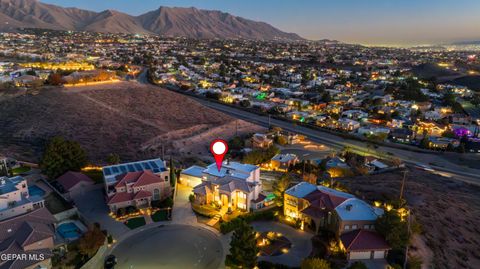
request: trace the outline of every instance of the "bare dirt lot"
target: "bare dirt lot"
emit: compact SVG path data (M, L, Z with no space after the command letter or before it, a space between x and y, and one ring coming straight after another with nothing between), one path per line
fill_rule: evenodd
M200 153L204 154L210 140L219 137L227 139L236 133L241 134L259 131L260 127L241 121L236 121L228 116L206 107L184 96L155 87L132 82L126 82L108 85L67 88L56 88L23 91L0 90L0 154L16 157L22 160L38 161L44 146L51 137L59 135L79 142L87 151L92 162L101 163L109 153L118 153L124 161L161 156L163 146L166 153L177 152L189 156Z
M407 173L406 196L407 202L416 218L422 226L422 235L414 240L412 250L414 254L423 256L425 266L432 265L424 268L480 268L480 187L471 185L418 170L411 170ZM370 201L379 200L390 200L398 197L403 173L398 172L371 176L364 176L344 179L340 181L354 193Z

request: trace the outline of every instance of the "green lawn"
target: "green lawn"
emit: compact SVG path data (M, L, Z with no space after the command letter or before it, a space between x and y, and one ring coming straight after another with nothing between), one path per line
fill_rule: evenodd
M15 168L11 170L11 173L14 175L18 175L24 173L25 173L31 170L31 168L29 167L24 166L20 166L20 167Z
M131 229L134 229L145 225L146 224L145 220L143 216L139 216L141 217L137 217L129 219L125 222L125 225Z
M154 222L164 221L168 220L168 211L166 210L160 210L156 212L151 216L151 217Z

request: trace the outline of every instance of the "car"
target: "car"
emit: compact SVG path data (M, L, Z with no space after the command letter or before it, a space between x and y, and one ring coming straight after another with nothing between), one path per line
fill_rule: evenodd
M104 269L114 269L116 264L117 264L117 258L113 255L108 255L105 260L104 265Z
M416 167L418 169L430 172L435 172L435 170L429 166L428 165L420 164L416 164L415 168Z

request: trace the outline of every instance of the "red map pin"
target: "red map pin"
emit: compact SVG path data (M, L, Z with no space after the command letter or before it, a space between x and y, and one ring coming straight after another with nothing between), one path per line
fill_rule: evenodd
M221 139L217 139L213 141L212 141L210 145L210 150L213 155L215 159L218 171L220 172L222 165L222 164L224 157L228 150L228 147L227 142Z

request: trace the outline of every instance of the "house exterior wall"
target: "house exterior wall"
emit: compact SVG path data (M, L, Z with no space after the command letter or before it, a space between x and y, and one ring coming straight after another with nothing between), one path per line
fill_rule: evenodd
M338 225L338 233L341 234L355 230L359 229L370 230L374 230L375 221L356 220L354 221L345 221L339 220ZM346 229L346 225L347 227L349 229Z

